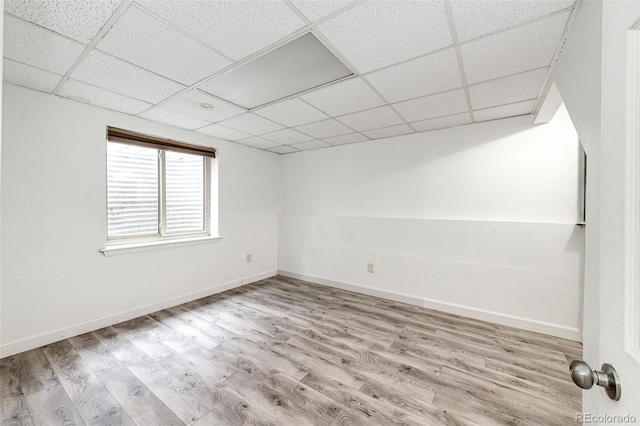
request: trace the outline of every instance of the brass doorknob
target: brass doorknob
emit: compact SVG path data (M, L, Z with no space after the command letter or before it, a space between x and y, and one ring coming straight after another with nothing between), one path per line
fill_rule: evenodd
M602 371L593 371L588 364L581 360L573 360L570 364L570 370L573 381L578 386L584 389L588 389L592 388L594 384L604 387L607 394L610 398L616 401L620 399L621 391L620 379L615 369L611 365L606 363L602 365Z

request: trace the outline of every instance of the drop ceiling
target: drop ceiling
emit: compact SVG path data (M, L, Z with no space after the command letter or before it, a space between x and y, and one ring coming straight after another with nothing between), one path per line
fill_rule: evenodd
M4 0L4 80L10 83L281 154L287 154L533 113L540 102L550 72L566 36L566 28L575 7L574 0L462 1L214 1L102 0L48 1ZM280 47L312 32L354 75L250 110L209 93L225 75L254 63Z

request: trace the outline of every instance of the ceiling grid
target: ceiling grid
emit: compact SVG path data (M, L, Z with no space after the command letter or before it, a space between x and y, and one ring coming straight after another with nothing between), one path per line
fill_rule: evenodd
M120 5L101 28L96 35L86 47L82 53L68 70L52 92L53 94L57 94L60 89L68 80L70 76L95 47L102 38L118 20L119 18L133 2L133 0L126 0L120 4Z
M460 49L457 33L450 1L449 0L445 0L445 8L455 52L459 67L460 74L464 90L466 100L472 123L475 122L467 78L465 72L462 55Z
M106 0L97 5L91 0L77 0L72 7L64 0L33 1L5 0L4 5L5 20L4 79L10 83L175 126L279 154L298 152L535 113L550 83L549 75L561 50L577 4L574 0L468 1L461 0L382 2L377 0L279 1L268 2L200 0L189 1ZM206 92L207 84L311 33L351 71L353 75L250 108L244 108Z

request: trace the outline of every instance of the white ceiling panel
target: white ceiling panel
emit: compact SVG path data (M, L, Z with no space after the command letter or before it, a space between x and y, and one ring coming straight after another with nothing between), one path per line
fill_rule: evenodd
M291 145L293 147L298 149L302 151L311 150L329 147L332 146L325 142L318 140L312 140L314 141L303 142Z
M232 129L221 126L217 124L212 124L212 125L201 128L196 131L201 133L218 138L227 140L236 141L240 139L244 139L250 137L251 135Z
M86 44L92 40L123 0L78 1L58 0L4 0L4 11L68 37Z
M472 105L473 109L479 109L538 98L537 97L549 68L544 68L481 83L474 85L469 88Z
M249 61L240 64L208 81L200 87L203 91L248 109L256 109L323 85L328 84L353 75L353 71L342 62L311 32L306 32Z
M151 0L137 2L141 5L176 25L190 34L236 60L241 59L271 44L303 27L305 23L283 2L269 1L208 1L204 0L196 1L162 1Z
M94 49L80 64L71 77L114 92L152 103L156 103L186 88L175 82Z
M300 150L290 146L282 146L274 148L267 150L275 153L284 154L298 152L300 152Z
M321 122L312 123L297 127L296 129L315 138L323 139L329 137L353 133L353 130L345 126L341 123L334 119L319 121Z
M394 104L394 107L405 120L409 122L417 121L432 118L460 113L468 110L465 94L463 90L459 89L443 93L406 101Z
M240 115L246 111L240 108L221 101L216 98L202 92L195 90L189 90L163 103L163 107L170 109L208 121L212 122L216 122Z
M129 7L112 28L98 44L96 48L161 75L186 85L193 84L231 64L231 62L209 48L149 15L136 7Z
M264 118L251 113L245 113L245 114L220 122L221 125L253 135L259 135L273 132L284 128L280 125Z
M449 116L415 122L410 123L415 130L419 132L427 131L445 128L467 124L469 124L472 122L471 117L469 113L463 113Z
M270 119L286 126L296 126L322 120L329 117L320 111L299 99L293 99L284 101L253 111L259 115Z
M271 141L258 137L252 137L238 141L238 143L256 148L262 149L266 149L275 148L281 146L279 143L275 143Z
M411 133L414 133L414 130L409 126L405 124L401 124L384 128L372 130L364 132L364 134L373 139L379 139L383 138L403 135Z
M328 143L332 145L340 145L367 141L370 139L365 136L359 133L353 133L344 135L327 138L322 139L323 141Z
M282 144L290 144L308 141L314 138L309 136L292 129L285 129L272 133L266 134L261 137Z
M473 112L476 121L485 121L516 116L521 115L530 114L535 104L535 99L530 101L527 101L479 110Z
M62 76L11 60L7 58L3 59L3 78L6 82L17 85L45 92L50 93L60 81Z
M160 107L156 107L139 115L141 117L154 121L171 125L177 127L179 127L191 130L205 126L209 124L208 122Z
M350 127L358 131L370 130L383 127L387 127L393 125L400 124L404 121L388 106L384 106L369 110L360 112L344 116L338 118L338 120Z
M139 113L151 107L151 104L108 91L76 80L68 80L57 93L57 95L93 105L134 115Z
M519 24L557 11L572 6L575 0L556 0L552 1L538 0L525 0L511 1L479 0L470 1L466 0L452 0L451 4L458 40L463 41Z
M376 107L384 104L383 99L360 78L354 78L346 81L331 85L301 96L301 98L328 114L332 116L343 115Z
M4 56L19 62L61 75L65 74L84 50L85 46L77 42L31 23L22 20L5 13L4 18Z
M375 1L364 3L348 10L319 25L319 29L340 52L362 73L370 71L428 53L451 44L452 42L443 1Z
M365 77L389 102L395 102L427 95L464 86L463 85L455 49L451 48L443 51L375 72Z
M549 66L561 39L569 14L563 13L545 19L460 46L467 80L470 84L534 69Z
M321 1L292 0L291 2L310 22L314 22L348 5L355 1L319 0Z

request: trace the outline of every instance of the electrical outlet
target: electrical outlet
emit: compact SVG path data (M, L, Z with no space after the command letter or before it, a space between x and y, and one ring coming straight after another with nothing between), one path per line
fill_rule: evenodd
M252 262L252 256L251 254L247 254L246 257L246 262L248 263Z
M367 266L367 272L372 273L374 273L374 264L372 263L368 263Z

